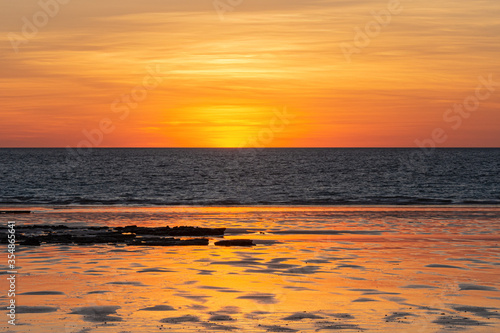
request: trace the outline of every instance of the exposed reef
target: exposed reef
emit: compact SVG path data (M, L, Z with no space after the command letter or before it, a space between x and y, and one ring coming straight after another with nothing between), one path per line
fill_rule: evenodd
M16 240L20 245L27 246L39 246L43 244L89 245L100 244L119 244L133 246L196 246L209 244L209 239L204 237L213 236L220 237L224 235L225 228L205 228L185 226L173 227L138 227L134 225L123 227L69 227L65 225L18 225L16 228ZM0 239L0 243L7 244L8 238ZM171 236L182 237L184 238L175 238Z

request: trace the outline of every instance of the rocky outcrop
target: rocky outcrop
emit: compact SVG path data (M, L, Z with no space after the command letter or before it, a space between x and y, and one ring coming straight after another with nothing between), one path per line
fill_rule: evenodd
M224 240L218 241L214 243L217 246L253 246L255 245L252 240L246 239L234 239L232 240Z
M135 226L117 227L69 227L65 225L18 225L16 228L16 239L20 245L29 246L38 246L42 244L90 245L97 244L120 244L132 246L205 246L209 244L208 236L223 236L226 228L204 228L184 226L170 228L169 226L163 227L139 227ZM0 243L7 243L7 237L0 239ZM186 237L185 240L168 236Z

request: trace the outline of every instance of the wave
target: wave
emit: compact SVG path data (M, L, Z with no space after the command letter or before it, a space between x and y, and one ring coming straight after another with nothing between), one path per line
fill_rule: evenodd
M27 197L25 196L21 198L0 198L0 205L15 205L68 206L78 205L79 206L340 206L373 205L394 205L398 206L419 205L500 205L500 199L476 200L478 199L457 200L446 198L428 198L392 197L349 199L295 199L286 201L282 200L271 200L267 201L259 200L243 200L227 199L205 200L177 200L139 199L110 198L108 199L95 199L78 197L70 198L45 198Z

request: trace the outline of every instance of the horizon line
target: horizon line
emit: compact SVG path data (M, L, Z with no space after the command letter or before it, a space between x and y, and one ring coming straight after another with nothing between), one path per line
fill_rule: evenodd
M473 146L469 147L457 146L435 147L402 146L388 147L341 147L330 146L326 147L80 147L82 148L76 147L0 147L0 149L87 149L135 149L500 149L500 146L485 147Z

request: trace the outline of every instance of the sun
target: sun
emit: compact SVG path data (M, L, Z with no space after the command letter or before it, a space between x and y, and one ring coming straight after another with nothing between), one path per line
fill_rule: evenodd
M212 128L212 132L215 134L210 138L210 146L218 148L239 148L248 146L252 134L247 127L243 126L219 126L221 127Z
M257 106L233 105L218 105L216 106L201 106L193 108L188 108L178 114L184 119L180 119L181 122L190 123L193 125L184 128L184 135L190 133L190 139L194 142L189 142L188 146L223 148L231 148L250 147L254 146L255 137L261 129L267 127L273 115L273 109L269 107Z

